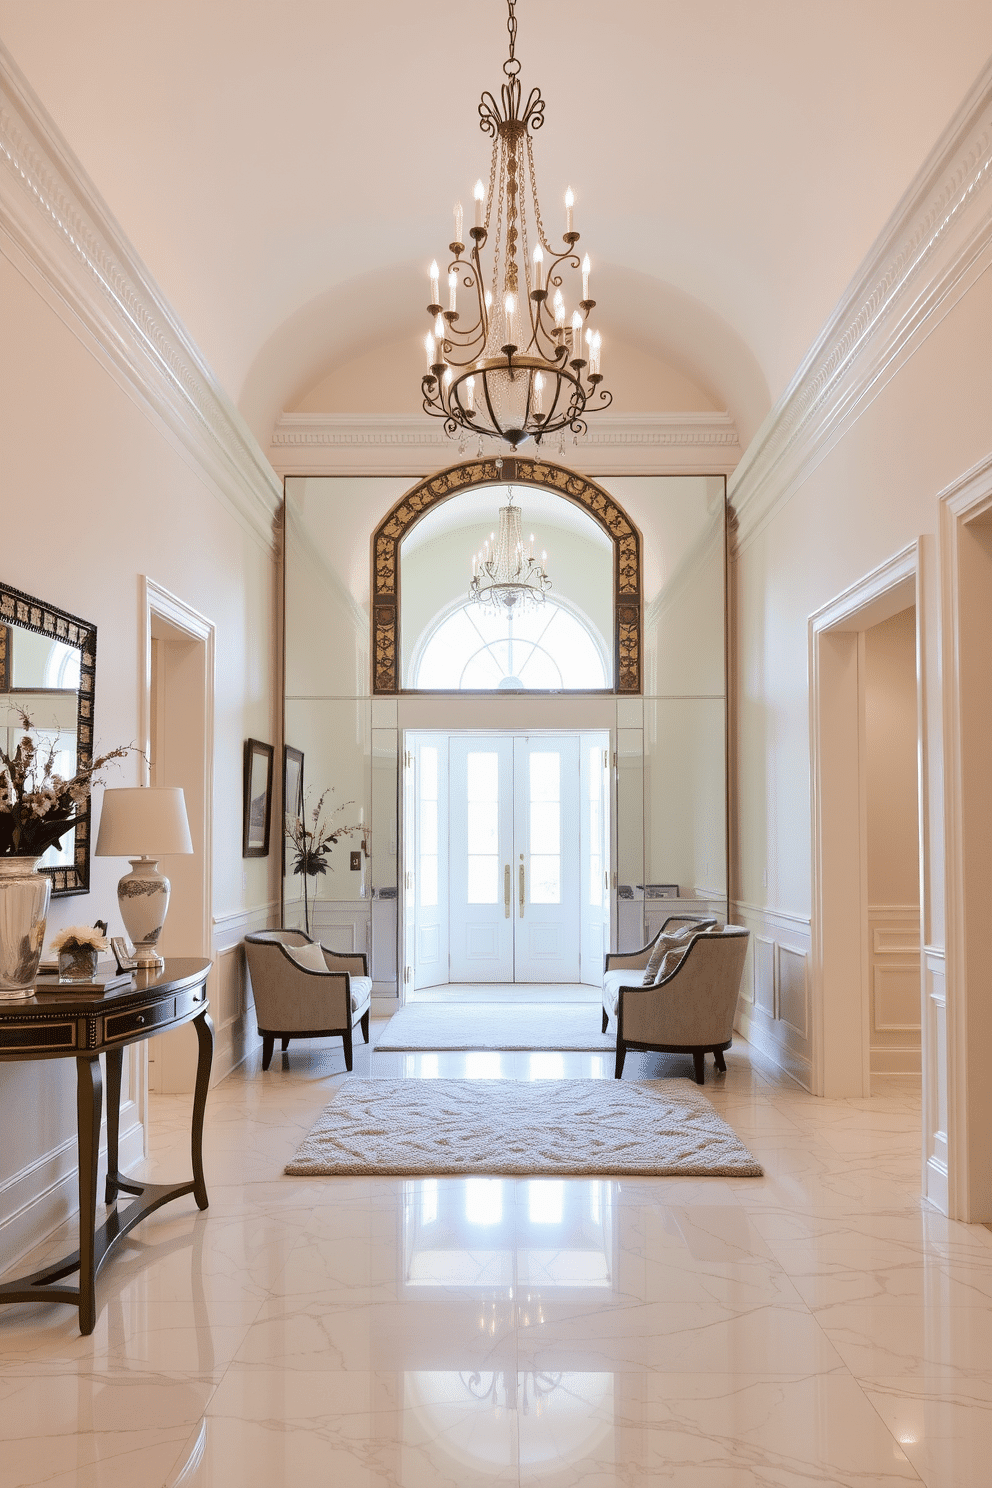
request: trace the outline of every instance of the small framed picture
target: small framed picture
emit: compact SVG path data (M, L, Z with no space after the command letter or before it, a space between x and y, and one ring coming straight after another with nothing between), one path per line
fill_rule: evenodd
M118 971L123 972L137 969L138 963L134 956L133 948L129 946L124 937L110 937L110 944L116 960Z
M303 795L304 757L303 752L289 745L285 745L283 763L283 811L288 824L300 818L303 811Z
M243 858L266 857L269 851L274 746L249 738L245 743L244 766L243 832Z

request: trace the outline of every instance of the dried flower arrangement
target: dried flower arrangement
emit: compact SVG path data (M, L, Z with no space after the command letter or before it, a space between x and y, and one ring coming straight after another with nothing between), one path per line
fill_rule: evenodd
M51 940L51 950L56 953L63 950L86 949L105 951L110 949L110 942L98 926L91 927L79 925L73 925L60 930Z
M66 780L55 771L58 738L39 743L32 731L34 723L26 712L19 710L24 733L9 756L0 748L0 856L40 856L85 814L97 772L109 762L124 757L133 746L122 746L96 758L89 767Z
M326 797L333 792L333 787L324 791L308 815L312 824L308 829L306 822L307 812L287 824L285 834L294 854L292 869L293 875L303 875L305 931L310 934L310 911L307 878L327 874L327 857L340 838L361 836L361 850L367 853L368 828L360 821L352 824L338 823L334 820L350 806L355 806L353 801L345 802L329 811L325 821L323 814Z

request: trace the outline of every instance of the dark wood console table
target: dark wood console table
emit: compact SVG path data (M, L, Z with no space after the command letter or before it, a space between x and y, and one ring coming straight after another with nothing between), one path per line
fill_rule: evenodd
M203 1121L213 1050L213 1033L205 985L212 963L206 959L167 959L163 972L135 972L131 984L100 995L75 993L68 985L18 1001L0 1002L0 1062L73 1057L76 1061L79 1194L79 1250L42 1270L0 1285L0 1303L47 1300L77 1305L81 1334L90 1335L96 1322L95 1281L101 1267L130 1230L156 1208L191 1192L201 1211L209 1206L201 1161ZM120 1174L118 1164L119 1121L123 1048L192 1020L199 1043L191 1132L192 1181L174 1186L131 1181ZM99 1055L106 1056L107 1083L108 1170L105 1203L115 1206L104 1224L96 1230L97 1179L103 1088ZM116 1206L118 1194L134 1196L136 1201L120 1213ZM79 1287L55 1285L78 1270Z

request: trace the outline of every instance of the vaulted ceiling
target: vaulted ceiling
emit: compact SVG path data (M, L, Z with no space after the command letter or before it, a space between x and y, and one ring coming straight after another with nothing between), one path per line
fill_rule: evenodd
M412 378L426 301L426 266L451 238L451 207L487 169L488 143L477 127L478 95L499 83L506 42L504 0L339 3L330 0L0 0L0 36L220 378L264 442L275 416L328 376L341 378L364 347L366 368L393 346L409 347ZM606 353L612 339L666 363L701 389L710 406L730 408L746 440L774 402L992 49L992 5L983 0L619 0L612 4L517 0L524 87L540 84L548 116L535 148L545 219L553 219L566 183L575 188L577 225L592 256ZM397 411L387 375L381 411Z

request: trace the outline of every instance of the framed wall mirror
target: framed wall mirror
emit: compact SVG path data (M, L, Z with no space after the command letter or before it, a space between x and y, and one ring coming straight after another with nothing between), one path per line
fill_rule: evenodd
M21 713L27 714L38 737L55 746L56 770L66 779L91 765L93 756L93 726L97 629L91 623L0 582L0 739L9 754L23 733ZM53 898L89 892L91 815L90 810L41 858L41 870L51 877Z

